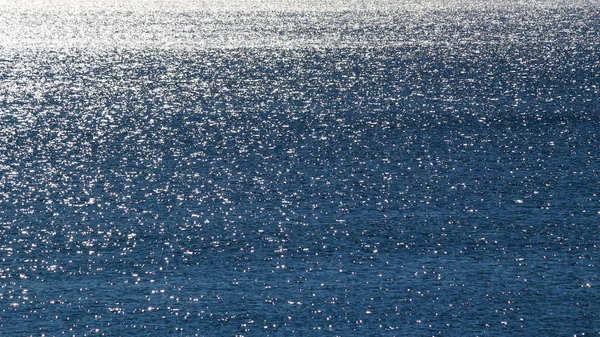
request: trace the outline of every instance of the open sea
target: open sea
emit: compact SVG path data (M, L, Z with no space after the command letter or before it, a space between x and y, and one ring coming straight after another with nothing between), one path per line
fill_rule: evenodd
M126 3L28 0L0 8L0 336L600 336L600 4L595 1L558 2L424 1L413 4L381 0L283 2L278 6L257 0L209 2L139 0Z

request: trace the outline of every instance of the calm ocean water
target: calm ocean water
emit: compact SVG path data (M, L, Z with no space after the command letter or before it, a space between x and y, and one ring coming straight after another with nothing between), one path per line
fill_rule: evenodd
M600 233L600 7L594 5L476 6L401 7L377 11L365 6L339 10L200 11L197 6L137 10L133 8L52 8L39 6L6 8L0 15L0 327L1 336L289 336L588 336L600 334Z

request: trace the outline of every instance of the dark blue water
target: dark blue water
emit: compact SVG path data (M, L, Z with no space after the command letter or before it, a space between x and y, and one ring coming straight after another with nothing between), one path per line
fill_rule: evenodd
M115 36L104 32L134 21L126 12L90 34L94 15L82 13L64 16L64 26L56 25L58 14L49 15L50 42L26 32L49 31L32 22L33 14L3 14L5 26L18 15L22 29L4 42L0 67L0 335L13 336L101 335L112 336L256 336L261 335L356 336L587 336L600 334L600 163L598 155L600 136L600 12L594 8L441 11L378 13L239 13L235 14L169 13L147 17L147 33ZM61 32L80 27L85 31L64 37Z

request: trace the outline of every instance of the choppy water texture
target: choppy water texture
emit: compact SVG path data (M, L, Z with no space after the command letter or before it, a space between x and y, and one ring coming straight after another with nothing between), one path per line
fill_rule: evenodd
M1 13L0 111L0 334L8 336L43 335L173 336L296 335L477 336L587 336L600 334L599 250L600 200L599 160L600 12L595 6L540 8L473 8L345 12L200 12L179 10L166 12L13 10Z

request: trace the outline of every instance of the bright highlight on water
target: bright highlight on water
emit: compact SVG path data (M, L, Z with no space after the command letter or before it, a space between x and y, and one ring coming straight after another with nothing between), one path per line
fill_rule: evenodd
M429 2L417 4L376 1L286 3L150 1L60 2L30 0L20 4L0 2L0 38L0 336L294 336L591 336L600 334L599 249L600 209L599 142L600 8L592 2Z

